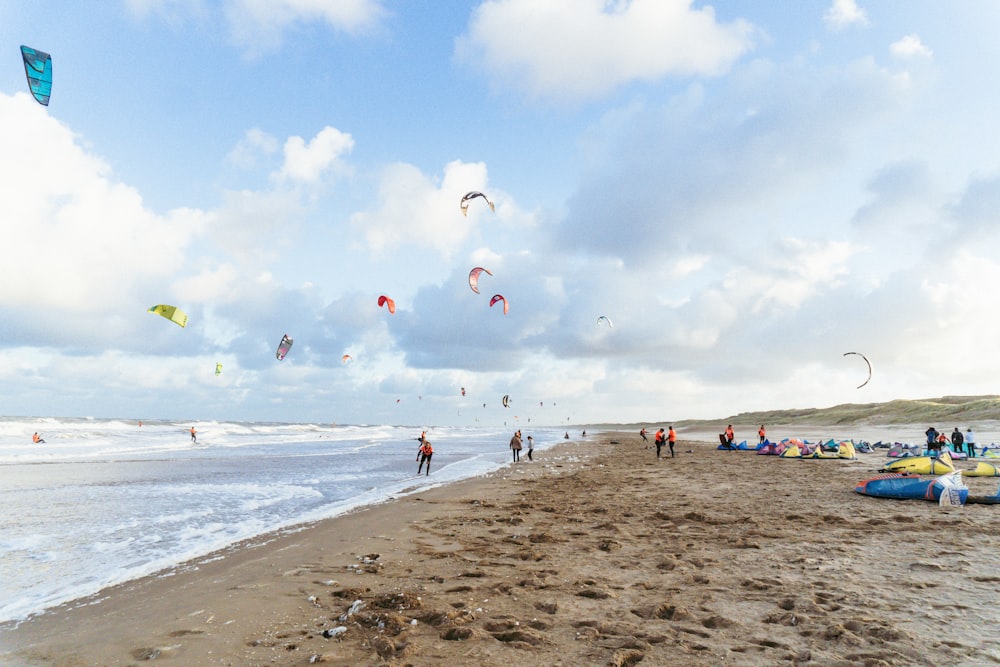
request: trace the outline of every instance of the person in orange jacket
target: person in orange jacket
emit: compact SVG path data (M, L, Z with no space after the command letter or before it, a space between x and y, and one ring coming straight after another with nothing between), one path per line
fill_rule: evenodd
M668 430L667 440L670 450L671 458L675 458L674 447L676 440L676 434L671 424Z
M726 427L725 431L725 435L728 445L732 450L735 438L734 430L731 424Z
M762 424L758 432L759 438L759 443L762 444L766 441L766 430L764 425Z
M421 458L420 459L420 463L418 467L418 476L420 473L425 461L427 466L425 474L429 476L433 451L430 441L424 439L420 447Z
M656 433L654 437L654 441L656 449L656 455L658 459L661 457L661 449L664 443L665 438L664 429L660 428Z

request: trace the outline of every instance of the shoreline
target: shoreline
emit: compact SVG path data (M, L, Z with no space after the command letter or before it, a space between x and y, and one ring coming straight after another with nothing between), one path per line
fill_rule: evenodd
M0 665L136 665L149 660L172 665L500 665L663 664L708 665L810 664L879 665L987 664L1000 662L1000 642L982 634L995 617L992 535L996 508L987 505L945 508L923 501L886 501L853 494L853 484L874 474L886 459L799 461L716 450L711 443L679 440L676 459L657 460L635 434L605 432L536 453L536 461L509 465L488 475L423 491L239 545L169 571L123 584L0 630ZM994 480L968 480L990 488Z

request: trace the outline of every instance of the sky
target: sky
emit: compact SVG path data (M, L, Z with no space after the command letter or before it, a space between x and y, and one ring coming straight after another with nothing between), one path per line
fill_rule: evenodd
M836 0L771 3L675 0L112 0L97 4L11 0L0 5L0 276L0 413L12 416L65 416L416 425L544 425L649 422L948 395L996 394L1000 372L1000 224L999 4L986 0L960 2ZM52 54L54 88L47 108L30 96L19 51L21 43ZM175 305L190 316L185 328L147 311L156 304ZM281 362L274 351L285 333L295 342ZM487 268L475 293L467 280L473 267ZM464 216L458 202L473 190L488 197L472 199ZM489 304L494 293L505 296L510 311ZM382 294L395 300L395 314L377 304Z

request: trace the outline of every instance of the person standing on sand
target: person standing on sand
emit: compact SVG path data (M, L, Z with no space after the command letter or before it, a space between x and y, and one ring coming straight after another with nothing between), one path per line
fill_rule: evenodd
M654 436L654 442L656 449L656 456L658 460L661 456L661 449L664 443L664 431L661 427Z
M645 446L644 448L648 448L647 430L643 427L640 431L639 433L643 441Z
M735 439L735 435L733 427L730 423L725 430L725 437L728 445L731 450Z
M765 425L762 424L758 432L759 438L759 444L763 444L766 439L766 432Z
M426 475L429 476L433 451L432 447L430 442L425 439L421 441L420 450L420 462L418 468L418 475L420 474L424 464L426 461Z
M959 453L964 452L964 439L963 435L957 427L955 427L951 435L951 440L952 446L955 452Z
M672 425L670 425L668 431L667 441L670 449L671 458L675 458L674 448L676 440L676 434L674 430Z
M513 462L519 462L519 455L522 448L522 445L520 437L520 433L518 430L513 436L510 441L509 446L513 453Z
M966 432L964 439L967 445L969 454L970 457L975 458L976 454L975 445L975 439L974 434L970 426Z
M937 449L937 443L938 433L935 428L932 426L927 429L925 434L927 438L927 449L931 451Z
M533 455L532 457L533 449L533 436L529 435L527 438L527 456L529 461L533 461Z

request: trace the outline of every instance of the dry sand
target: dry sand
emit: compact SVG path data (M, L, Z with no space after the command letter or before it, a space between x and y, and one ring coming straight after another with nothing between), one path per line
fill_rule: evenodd
M410 496L293 532L256 540L163 574L109 589L93 600L58 609L0 633L0 663L22 665L416 665L858 665L1000 665L996 528L1000 506L940 507L930 502L878 500L854 494L853 486L886 463L883 453L865 455L858 461L790 460L717 450L710 443L679 442L677 458L660 460L633 434L602 434L579 444L564 445L489 476ZM998 480L969 479L974 493L994 493Z

